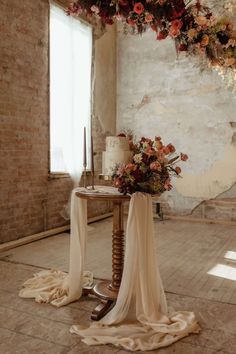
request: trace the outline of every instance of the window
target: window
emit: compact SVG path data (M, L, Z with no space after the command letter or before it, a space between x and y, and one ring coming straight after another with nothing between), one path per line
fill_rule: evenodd
M50 9L50 172L68 172L73 176L79 167L82 173L83 147L83 137L84 125L87 129L87 137L90 135L91 97L91 77L92 55L92 28L78 19L66 15L64 10L55 5L51 4ZM87 138L87 146L89 147L90 139Z

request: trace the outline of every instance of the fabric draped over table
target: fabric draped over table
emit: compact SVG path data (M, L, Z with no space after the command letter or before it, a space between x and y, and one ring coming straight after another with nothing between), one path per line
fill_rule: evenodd
M155 239L152 209L152 199L150 195L138 192L131 197L126 233L125 259L122 280L116 304L110 312L98 322L94 322L87 329L75 324L71 327L70 332L78 334L83 337L83 341L89 345L106 344L110 343L132 351L140 350L145 351L167 346L193 332L198 332L199 328L194 313L185 311L168 313L165 296L159 272L155 248ZM24 283L24 287L20 292L21 297L32 297L41 302L49 302L56 306L65 305L80 298L83 286L91 285L92 279L91 273L83 271L84 267L85 249L87 229L87 211L86 201L76 197L74 190L72 197L71 223L70 260L69 275L59 271L43 271L37 274L31 279Z
M78 188L73 190L71 200L71 226L70 251L69 274L66 273L59 270L44 270L34 275L34 277L26 281L20 291L19 296L25 298L35 298L35 302L41 302L50 303L55 306L59 307L70 303L79 299L82 294L82 288L93 284L93 277L92 273L88 271L84 271L85 254L87 229L87 200L80 199L76 195Z

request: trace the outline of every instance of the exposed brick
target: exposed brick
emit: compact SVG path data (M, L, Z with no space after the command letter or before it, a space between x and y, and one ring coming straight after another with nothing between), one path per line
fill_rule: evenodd
M1 0L0 34L1 38L0 45L0 189L0 243L16 239L52 228L64 225L69 222L61 217L60 212L68 200L72 187L72 181L68 178L49 180L48 175L49 162L48 158L49 142L49 104L48 41L48 10L49 2L45 0L31 1ZM94 137L95 151L99 152L95 159L95 167L97 171L101 170L101 152L104 148L104 134L95 122L94 129ZM89 208L89 216L94 216L109 211L111 206L106 203L101 204L93 203Z

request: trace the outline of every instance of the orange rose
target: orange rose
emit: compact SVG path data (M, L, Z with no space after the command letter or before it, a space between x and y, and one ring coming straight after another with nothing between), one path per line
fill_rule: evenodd
M181 168L177 166L175 169L176 174L179 175L181 172Z
M181 20L175 19L177 20L173 20L171 23L171 27L177 30L181 29L182 25L183 27L183 22Z
M192 39L195 37L196 37L197 33L196 29L192 28L187 32L189 38Z
M205 47L206 46L209 44L209 36L205 34L204 34L201 41L201 45Z
M135 3L134 6L133 11L139 15L143 13L144 9L144 7L142 3L140 1L139 3Z
M196 21L196 22L199 26L203 26L207 24L208 21L206 17L204 16L198 16L195 21Z
M180 20L176 19L171 22L171 26L169 32L169 33L172 37L176 37L180 34L180 30L183 25L183 22Z
M169 31L170 36L174 38L180 35L180 30L178 29L174 29L176 28L171 27Z

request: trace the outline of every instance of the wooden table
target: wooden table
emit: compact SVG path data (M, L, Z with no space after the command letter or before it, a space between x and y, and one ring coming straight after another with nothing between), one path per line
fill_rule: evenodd
M109 312L114 305L119 291L122 276L124 261L124 234L123 211L123 203L130 200L130 196L119 194L117 192L113 194L109 193L95 192L93 190L89 191L80 191L76 192L77 196L83 199L91 200L110 201L113 203L113 221L112 244L112 281L103 281L97 284L91 289L84 289L83 295L92 294L99 298L101 302L93 311L91 317L94 320L98 320L102 318L105 314Z

